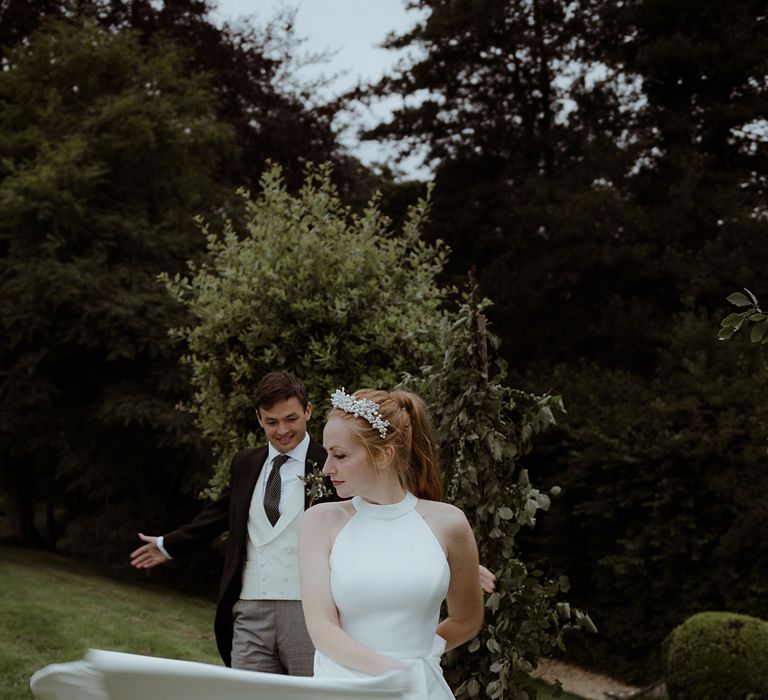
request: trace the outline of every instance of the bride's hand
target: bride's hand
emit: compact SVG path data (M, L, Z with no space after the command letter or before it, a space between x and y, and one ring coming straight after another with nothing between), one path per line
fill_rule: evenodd
M485 593L492 593L495 589L496 576L482 564L479 567L479 572L480 586Z
M382 674L382 679L387 679L384 681L387 688L397 689L407 695L414 689L414 680L412 676L413 671L411 667L402 665L398 668Z
M382 655L381 658L382 659L380 668L377 675L383 675L400 671L406 671L409 666L394 658Z

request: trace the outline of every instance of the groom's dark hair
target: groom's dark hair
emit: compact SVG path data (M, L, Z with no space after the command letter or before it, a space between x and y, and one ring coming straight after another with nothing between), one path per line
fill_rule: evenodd
M258 383L255 390L255 404L257 411L263 408L269 410L276 402L288 400L294 397L298 399L303 409L306 410L308 403L308 394L304 383L291 373L283 371L275 371L267 374Z

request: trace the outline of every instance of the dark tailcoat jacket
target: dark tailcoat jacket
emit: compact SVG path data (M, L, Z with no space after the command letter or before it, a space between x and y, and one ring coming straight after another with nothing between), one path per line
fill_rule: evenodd
M240 595L242 570L245 559L250 505L256 482L268 456L268 446L245 449L237 453L231 463L230 483L217 500L210 503L188 524L164 535L164 547L172 557L182 556L201 547L225 532L229 533L225 543L223 571L220 583L217 609L214 627L218 649L226 665L230 667L234 620L232 610ZM323 467L327 453L320 444L311 439L307 451L305 475ZM305 494L305 510L309 505L309 497Z

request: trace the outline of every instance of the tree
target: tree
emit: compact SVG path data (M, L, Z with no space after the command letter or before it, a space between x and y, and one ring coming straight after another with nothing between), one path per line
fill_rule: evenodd
M562 3L546 0L467 2L422 1L414 4L430 13L422 25L388 43L393 48L416 46L419 58L376 86L377 94L401 93L411 97L392 119L369 132L370 138L390 138L425 144L435 169L435 213L426 235L445 240L455 253L447 267L453 281L460 282L469 266L476 267L481 290L495 301L491 314L506 353L519 365L541 356L557 361L585 352L602 361L648 363L638 343L632 357L617 352L619 313L598 312L606 289L621 297L657 285L664 277L650 258L645 244L646 218L626 197L626 179L642 145L626 134L626 121L619 118L626 105L625 90L608 79L594 79L593 61L584 54L585 38L593 28L594 12L589 2ZM557 344L549 342L550 332L519 334L520 327L537 327L557 308ZM643 255L648 263L636 264ZM583 322L591 316L591 328Z
M270 370L284 368L301 376L321 412L333 388L395 385L403 372L412 371L431 360L437 350L444 292L435 281L444 264L446 252L441 245L428 245L419 238L428 207L426 199L414 204L399 236L390 231L388 219L380 212L375 198L359 216L343 205L326 166L309 170L304 184L296 196L289 193L280 168L275 165L263 174L257 196L241 191L243 210L236 221L225 219L219 232L208 222L201 222L207 241L206 262L192 265L188 273L164 276L169 291L187 310L191 323L176 327L174 335L184 343L196 395L188 406L217 455L214 489L226 482L230 458L236 450L260 440L252 390L259 378Z
M215 181L215 168L232 146L232 130L217 120L206 79L183 73L184 54L175 44L159 40L145 47L133 31L103 31L92 23L52 22L47 24L7 55L0 77L0 320L2 331L0 409L0 464L10 520L8 534L27 539L34 537L32 498L47 499L51 517L56 507L62 520L77 518L79 528L70 522L68 547L88 551L89 536L105 547L109 536L124 542L125 514L164 509L149 493L170 501L168 484L194 490L193 468L201 459L198 433L174 405L184 393L184 375L177 370L177 355L167 339L167 327L183 313L155 280L159 271L178 269L202 247L190 212L205 212L218 205L225 195Z
M0 6L0 57L5 57L7 52L15 45L30 37L40 26L45 18L56 19L62 19L69 4L58 0L8 0Z
M655 314L717 303L723 281L749 267L747 286L762 265L745 263L742 242L759 236L765 225L765 152L766 74L764 6L753 0L739 0L737 11L716 2L670 4L651 0L558 3L547 0L492 0L479 4L423 0L414 4L429 15L408 34L390 39L389 46L419 48L417 60L408 61L376 87L377 93L406 95L405 106L368 136L425 144L435 169L435 213L426 234L447 241L455 253L447 270L461 280L465 263L477 265L480 288L495 301L492 316L509 357L519 366L541 358L550 363L580 359L647 374L656 365L653 348L665 341L652 322ZM540 327L550 319L560 342L546 343L551 334ZM520 335L521 327L538 327L542 333ZM714 274L701 274L715 263ZM631 328L633 343L624 342Z
M341 105L336 101L321 105L312 99L311 86L299 85L291 67L302 43L295 35L293 12L283 11L261 27L246 19L219 27L210 15L216 4L210 0L166 0L160 3L149 0L56 0L9 0L2 13L0 47L14 45L29 37L46 17L90 19L109 31L136 30L146 45L162 36L186 48L179 69L187 76L206 74L211 78L209 88L215 96L215 108L218 119L234 128L236 148L217 164L217 174L233 187L254 187L268 160L280 163L291 186L298 187L307 163L335 162L337 179L347 194L359 196L360 187L356 181L360 165L341 151L332 123Z

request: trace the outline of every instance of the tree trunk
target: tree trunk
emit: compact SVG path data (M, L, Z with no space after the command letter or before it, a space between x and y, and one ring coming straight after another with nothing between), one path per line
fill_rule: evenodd
M55 516L55 505L52 497L49 497L46 502L46 524L45 528L46 542L47 546L51 549L55 549L58 538L58 529Z
M541 96L541 112L540 125L541 147L543 152L544 168L547 177L552 178L554 170L554 159L551 138L552 113L551 98L551 79L549 67L550 52L544 39L543 20L539 0L534 0L533 5L534 27L538 68L538 85Z
M34 515L32 481L29 471L23 465L15 464L6 464L2 482L5 510L5 516L3 526L3 537L15 540L25 544L39 544L40 537L34 522Z

